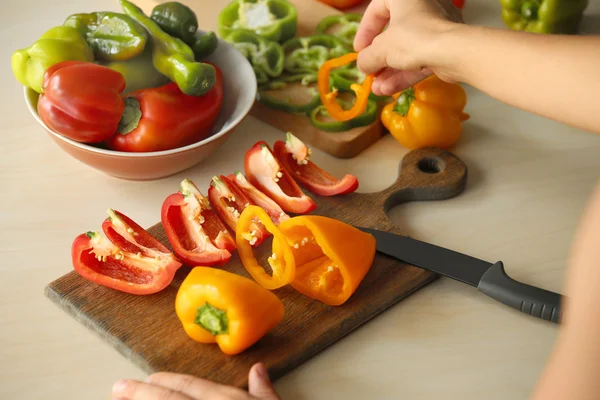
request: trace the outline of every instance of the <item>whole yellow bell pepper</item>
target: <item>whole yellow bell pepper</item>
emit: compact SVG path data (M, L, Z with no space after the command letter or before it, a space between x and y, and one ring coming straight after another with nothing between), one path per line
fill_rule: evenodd
M467 104L467 96L462 86L445 82L435 75L433 75L405 90L394 95L395 101L386 105L381 112L381 119L383 124L400 144L409 149L428 147L448 148L454 145L460 138L462 131L462 123L471 117L462 111Z
M35 42L30 46L24 49L18 50L13 53L11 61L13 73L19 82L23 85L31 88L38 93L42 93L42 86L44 74L47 69L53 65L63 61L71 60L78 61L94 61L92 49L88 45L84 37L80 34L78 30L72 27L62 26L58 26L52 28L47 31Z

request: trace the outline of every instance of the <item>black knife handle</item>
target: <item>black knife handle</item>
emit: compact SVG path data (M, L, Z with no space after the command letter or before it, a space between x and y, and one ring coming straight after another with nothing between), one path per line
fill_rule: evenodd
M502 262L497 262L483 275L478 286L479 290L490 297L504 304L527 314L555 323L559 323L561 311L561 295L556 293L522 283L514 280L507 275Z

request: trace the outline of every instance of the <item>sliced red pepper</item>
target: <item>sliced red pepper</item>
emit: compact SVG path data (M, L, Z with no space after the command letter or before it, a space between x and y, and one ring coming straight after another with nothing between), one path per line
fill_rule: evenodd
M236 172L235 174L231 174L227 177L230 181L234 181L239 189L252 201L252 203L259 206L265 210L275 225L278 225L285 220L290 218L288 214L286 214L278 204L269 197L252 185L241 172Z
M279 162L295 179L298 183L310 191L318 195L325 196L330 196L354 192L359 186L358 180L354 175L346 174L342 179L338 179L322 169L311 161L309 157L312 151L299 139L289 132L286 135L286 141L277 141L274 145L274 150L275 156Z
M210 202L219 216L232 231L235 232L239 218L244 209L253 203L237 186L234 181L229 180L226 176L220 175L219 177L215 176L212 180L208 192ZM250 244L255 247L259 246L270 234L262 224L257 221L253 221L252 226L253 239Z
M161 220L168 239L178 257L189 266L206 266L221 265L227 262L231 257L231 252L236 249L235 241L212 207L208 199L198 189L192 181L186 179L181 182L179 192L169 195L163 203L161 213Z
M301 189L286 169L282 168L280 164L274 156L269 146L263 141L259 141L246 153L245 160L245 170L247 178L254 186L275 201L284 211L299 214L309 213L317 207L315 202L308 196Z
M119 245L108 240L98 232L88 232L77 236L72 245L72 261L75 271L84 278L100 285L131 294L144 295L156 293L166 288L172 281L176 272L182 265L173 254L161 245L166 251L132 243L113 231L113 238L117 238ZM143 243L150 244L150 240L138 230L134 230L139 234L135 238L142 238Z

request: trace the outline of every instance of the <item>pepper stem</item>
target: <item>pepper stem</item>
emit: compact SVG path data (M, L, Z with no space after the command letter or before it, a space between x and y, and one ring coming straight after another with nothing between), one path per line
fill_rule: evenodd
M228 333L228 319L225 311L217 308L206 302L203 306L198 308L194 322L209 332L214 336Z
M410 87L402 92L398 98L394 107L394 111L402 116L406 116L410 108L411 103L415 99L415 95L414 88Z
M539 4L535 1L527 1L525 2L524 2L521 8L521 13L523 17L524 18L530 21L537 19L538 17Z
M124 99L125 107L120 121L118 127L118 132L121 134L126 134L136 129L142 116L141 106L138 100L132 97L128 97Z

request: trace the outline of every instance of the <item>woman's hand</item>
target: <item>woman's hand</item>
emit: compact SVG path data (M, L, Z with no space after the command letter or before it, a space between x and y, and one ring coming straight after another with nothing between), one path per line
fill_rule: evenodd
M270 381L266 369L263 363L257 363L249 370L249 388L248 392L229 386L223 385L207 380L188 375L161 372L150 375L144 382L132 380L120 380L113 386L112 395L114 399L125 400L254 400L280 400Z
M433 73L446 81L453 82L452 78L444 69L440 38L442 33L452 30L462 19L460 11L453 5L451 0L372 0L365 12L354 42L354 49L359 53L357 64L360 70L367 74L379 74L373 83L372 90L376 95L391 95L411 86ZM387 29L382 33L383 28L389 23Z

